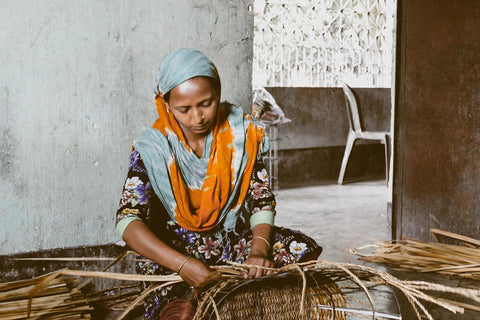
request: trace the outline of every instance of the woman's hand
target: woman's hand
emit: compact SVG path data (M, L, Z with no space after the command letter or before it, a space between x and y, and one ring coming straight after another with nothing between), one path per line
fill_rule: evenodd
M173 271L177 271L181 264L185 262L180 271L180 276L190 285L199 290L204 288L216 282L221 278L221 274L212 270L199 260L192 257L185 261L185 260L186 256L167 245L162 241L141 221L135 220L129 224L124 233L123 237L126 243L134 250L145 257L150 259Z
M273 262L269 259L267 255L252 250L249 256L245 262L245 264L250 265L257 265L257 266L273 268L274 266ZM248 272L244 276L245 278L250 279L262 277L263 275L267 275L271 273L271 272L272 271L259 268L257 268L251 267Z
M183 266L180 271L180 275L184 281L198 290L204 289L212 285L221 279L222 276L220 272L214 271L208 267L201 261L194 258L189 258Z
M272 238L273 228L270 224L258 224L253 228L252 233L253 235L251 251L245 263L251 265L256 265L262 267L274 268L274 265L270 258L271 254L271 249L270 239ZM251 267L248 272L244 274L244 277L249 279L258 278L262 276L271 274L271 271L259 268Z

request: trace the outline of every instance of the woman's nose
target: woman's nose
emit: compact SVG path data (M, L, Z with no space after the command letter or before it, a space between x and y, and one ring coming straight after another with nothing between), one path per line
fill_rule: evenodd
M195 123L202 123L204 121L204 117L201 111L197 109L195 109L193 115L193 119Z

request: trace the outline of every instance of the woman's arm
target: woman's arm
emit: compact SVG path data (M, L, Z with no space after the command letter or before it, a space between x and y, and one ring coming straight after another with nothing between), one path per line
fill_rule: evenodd
M196 288L202 288L213 282L218 281L221 275L217 272L213 271L209 268L201 261L192 257L185 262L186 256L172 248L159 239L148 227L143 221L135 220L130 223L124 231L123 238L127 245L141 255L175 272L182 266L179 274L188 284Z
M117 212L116 227L117 234L122 237L129 247L145 257L175 272L179 271L180 266L182 266L179 274L188 284L198 288L204 287L217 277L217 273L215 273L202 262L192 257L187 260L187 256L170 247L153 233L146 223L150 218L150 209L151 197L153 193L146 170L140 155L137 151L133 150L131 155L128 175L125 183L120 202L120 207Z
M246 264L256 265L264 267L268 267L272 268L274 265L271 259L271 254L272 250L271 245L272 241L271 241L273 233L273 226L268 224L259 224L254 227L252 231L253 235L252 246L250 254L245 263ZM245 276L250 279L254 278L258 278L271 272L263 269L255 268L250 268L248 274Z
M268 182L268 175L262 160L258 158L255 164L251 179L252 180L251 187L247 195L246 204L246 208L251 214L250 223L252 227L252 235L253 233L251 252L245 263L265 267L273 267L274 265L271 259L273 241L275 205L275 199ZM248 278L257 278L272 272L258 268L251 268L246 276Z

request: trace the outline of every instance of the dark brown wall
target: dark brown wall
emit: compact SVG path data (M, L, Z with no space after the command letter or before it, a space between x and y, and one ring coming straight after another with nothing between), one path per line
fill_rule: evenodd
M311 148L333 146L345 146L348 132L348 122L344 94L342 88L310 88L288 87L268 87L267 89L272 95L285 114L292 122L281 125L279 129L281 137L279 149L283 150L288 149ZM352 88L359 104L359 108L362 113L361 117L364 130L374 131L378 130L385 131L390 128L391 102L390 88Z
M480 2L475 0L404 0L399 7L399 36L396 86L395 141L393 216L393 236L398 238L404 236L430 240L429 229L434 227L478 238L480 229L480 176L479 172L480 116L480 27Z
M329 147L302 149L288 149L279 151L279 185L280 189L292 187L301 187L311 184L336 184L338 179L345 146L337 146L335 147ZM380 180L385 178L385 150L383 145L379 143L357 144L352 151L345 175L344 183L349 183L363 181Z
M337 182L348 132L348 122L344 94L342 88L303 88L281 87L268 87L267 89L275 99L286 115L292 122L279 126L279 184L280 188L301 185L310 182ZM364 130L389 130L391 115L391 90L387 88L353 88L361 111L361 117ZM378 143L366 144L359 142L355 146L352 152L345 176L345 182L375 179L382 179L384 175L384 147Z

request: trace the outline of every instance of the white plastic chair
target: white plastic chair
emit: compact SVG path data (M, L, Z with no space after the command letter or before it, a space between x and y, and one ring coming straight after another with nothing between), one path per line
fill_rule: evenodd
M338 180L338 184L343 185L344 177L350 154L355 142L357 139L376 140L380 140L385 146L385 156L386 178L388 184L389 154L389 147L390 133L386 131L378 131L374 132L368 131L363 131L361 125L359 115L358 107L355 96L349 86L344 83L343 88L345 95L349 125L349 130L347 142L342 162L340 173Z

